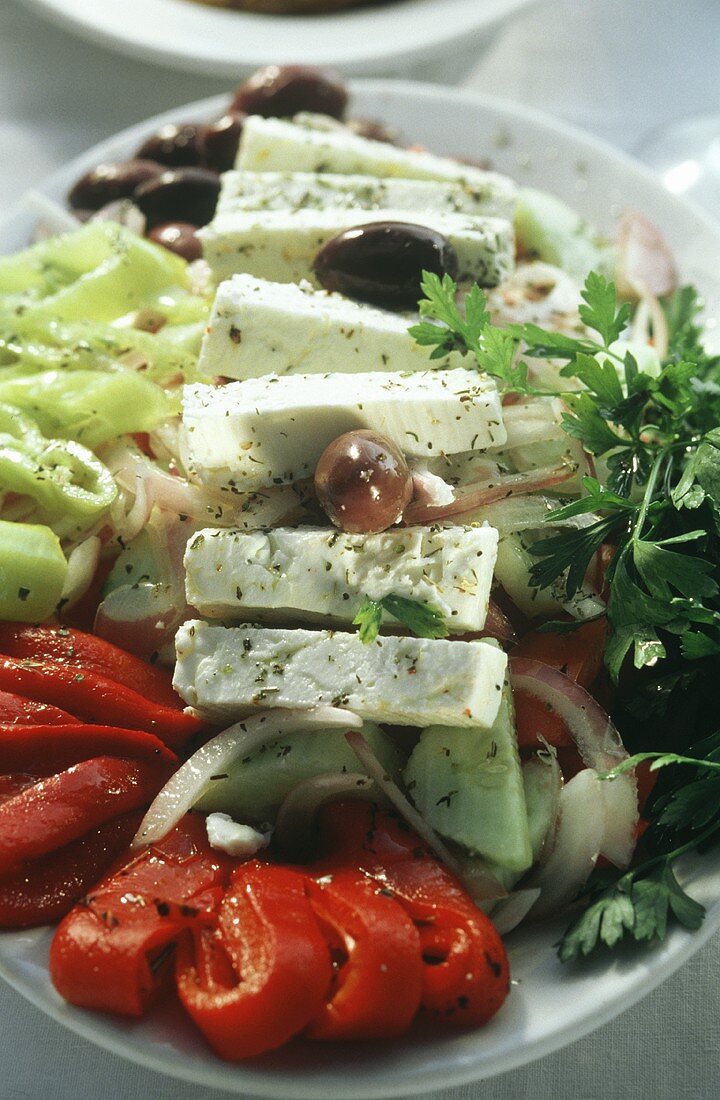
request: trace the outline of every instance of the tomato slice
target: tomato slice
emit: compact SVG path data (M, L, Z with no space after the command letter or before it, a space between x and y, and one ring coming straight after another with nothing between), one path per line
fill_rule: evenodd
M195 929L192 940L184 939L177 946L176 986L182 1003L217 1054L226 1060L241 1060L275 1049L303 1030L322 1009L331 984L332 969L329 950L306 895L304 876L296 870L252 861L239 867L219 909L217 930Z
M406 911L419 931L423 961L422 1009L435 1020L460 1028L483 1025L500 1008L509 990L509 966L503 942L488 917L480 911L455 877L433 857L421 840L399 819L366 803L340 802L327 806L321 813L321 833L327 853L315 873L334 875L339 867L355 867L376 880Z
M141 820L141 813L133 812L110 820L93 832L16 870L0 876L0 928L26 928L53 922L62 918L126 848L130 842Z
M11 870L26 860L37 858L66 845L100 826L110 818L143 807L151 801L169 774L168 766L102 756L78 764L56 775L40 780L3 801L0 805L0 873Z
M0 730L0 770L7 772L20 771L24 768L38 776L55 774L85 760L100 756L116 755L125 758L177 762L177 757L155 736L141 731L89 724L81 724L73 722L58 726L29 725Z
M305 1033L312 1039L333 1040L388 1038L402 1034L408 1029L420 1006L423 981L420 937L413 921L388 891L355 870L340 870L307 885L310 901L333 950L335 973L330 997Z
M229 878L229 861L209 847L202 815L188 815L164 841L130 857L87 895L83 903L72 910L59 925L50 949L50 974L56 989L66 1000L81 1007L141 1017L172 973L171 958L176 940L194 924L211 922Z
M151 701L166 707L182 709L183 703L173 689L169 672L148 663L92 634L71 628L9 623L0 623L0 653L10 657L64 664L83 671L91 671L132 689Z

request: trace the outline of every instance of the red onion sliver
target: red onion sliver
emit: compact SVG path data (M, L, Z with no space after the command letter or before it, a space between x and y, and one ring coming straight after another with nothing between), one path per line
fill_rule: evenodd
M437 521L450 516L457 516L514 495L546 490L569 480L577 474L577 467L573 464L564 464L558 467L548 467L509 475L498 480L466 486L458 490L456 498L452 503L441 506L432 506L413 501L405 510L403 517L403 524L417 524Z
M461 882L465 882L465 874L461 865L435 831L410 802L397 785L387 774L366 740L358 730L351 730L344 736L365 769L398 812L438 858ZM488 873L473 872L471 894L475 901L504 897L507 892L494 876Z

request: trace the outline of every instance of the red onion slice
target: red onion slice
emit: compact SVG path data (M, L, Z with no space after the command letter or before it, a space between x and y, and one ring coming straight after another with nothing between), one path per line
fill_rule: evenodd
M628 757L619 734L611 719L587 691L564 674L538 661L525 658L511 658L509 664L510 678L513 688L521 690L544 704L552 707L565 723L586 766L598 772L607 772ZM604 808L607 821L600 852L618 867L627 867L635 848L635 831L639 816L636 778L631 772L604 782L597 799Z
M568 481L577 474L577 467L573 464L565 464L555 467L547 467L510 475L493 481L464 486L457 490L456 498L452 503L441 506L434 506L414 501L406 508L402 518L405 525L434 522L450 516L458 516L514 495L543 491Z
M677 288L678 274L672 252L657 227L642 214L636 211L626 211L618 223L616 245L616 282L619 294L623 297L636 298L648 295L663 297L673 292Z
M289 792L278 811L274 831L274 838L282 852L291 857L299 857L304 854L307 840L312 834L312 827L318 811L325 803L338 799L366 799L378 801L383 796L375 782L367 775L357 772L338 772L319 775L300 783Z
M344 728L356 729L362 727L362 720L351 712L330 707L319 707L306 711L277 710L267 711L234 724L214 737L192 755L171 778L152 803L140 825L131 847L136 848L158 842L171 830L194 805L214 775L225 773L233 764L289 730L296 732L313 729Z

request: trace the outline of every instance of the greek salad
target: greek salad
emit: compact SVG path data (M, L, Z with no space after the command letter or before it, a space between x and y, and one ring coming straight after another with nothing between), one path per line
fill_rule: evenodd
M630 940L648 950L674 921L695 930L704 910L682 886L678 858L714 843L720 830L720 734L716 723L720 617L720 360L704 350L698 292L681 284L668 245L642 212L624 211L611 240L552 195L520 187L486 163L461 161L408 145L380 122L348 118L348 95L338 78L299 66L269 66L239 88L221 120L160 129L127 162L99 164L72 187L66 209L37 198L37 240L0 262L0 928L17 929L57 922L48 962L58 994L83 1008L140 1018L160 999L175 996L221 1059L251 1059L298 1037L316 1041L388 1039L416 1027L479 1028L500 1009L511 987L504 937L520 924L563 914L559 959L572 966Z

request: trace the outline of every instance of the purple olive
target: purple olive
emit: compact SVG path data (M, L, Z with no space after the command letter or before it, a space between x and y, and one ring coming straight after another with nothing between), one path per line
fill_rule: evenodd
M458 259L454 248L444 236L426 226L396 222L377 222L350 228L328 241L315 256L314 268L318 281L325 289L390 309L405 310L415 309L421 296L420 284L423 271L456 277L458 269Z
M149 239L181 257L190 263L202 257L202 244L196 233L197 227L189 223L181 222L167 222L153 228L148 234Z
M68 198L71 208L92 212L118 199L133 198L136 190L141 185L158 177L163 171L162 166L152 160L134 159L130 161L101 163L78 180L70 191Z
M149 230L167 222L183 222L198 226L206 225L213 217L221 184L217 174L207 169L194 167L170 169L138 188L133 200L146 216Z
M269 65L259 70L237 89L230 109L269 117L290 117L299 112L315 112L342 119L347 106L348 96L344 85L337 75L308 66L296 65L277 66Z
M197 166L202 164L204 127L193 124L177 125L168 123L146 139L135 153L138 158L152 160L169 167Z
M207 127L204 136L204 161L207 167L220 172L230 170L234 165L242 132L244 121L247 116L242 112L232 110Z
M412 496L413 486L412 477L404 457L397 445L380 434L367 430L354 430L339 436L326 447L317 464L314 476L315 489L319 502L334 525L350 533L369 533L383 531L399 521Z

